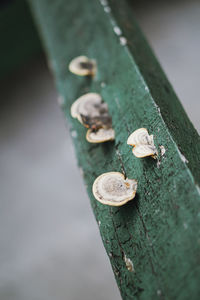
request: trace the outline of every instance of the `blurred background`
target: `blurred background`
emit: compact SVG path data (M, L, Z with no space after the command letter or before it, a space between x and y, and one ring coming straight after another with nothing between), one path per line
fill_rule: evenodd
M15 23L16 18L8 19L8 13L15 16L19 9L14 3L13 9L7 8L12 1L2 1L0 5L0 32L8 32L1 45L0 120L0 262L0 300L59 300L70 299L105 300L120 299L120 297L109 262L102 245L97 225L94 219L79 170L77 166L67 124L57 103L57 94L52 76L49 71L36 34L27 10L24 4L20 7L27 28L32 31L34 42L28 40L28 30L21 33L19 22ZM199 89L200 70L199 65L200 41L200 1L150 1L132 1L134 11L138 21L146 35L195 127L200 133L199 111L200 105L199 98L200 94ZM16 34L11 36L10 26L12 28L16 27ZM6 62L5 57L9 57L10 67ZM13 38L19 42L13 47ZM23 48L26 39L26 52ZM19 57L16 61L13 52Z

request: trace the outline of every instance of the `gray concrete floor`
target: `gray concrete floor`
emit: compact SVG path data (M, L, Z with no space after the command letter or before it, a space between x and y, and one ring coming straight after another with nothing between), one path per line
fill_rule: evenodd
M120 298L109 263L102 245L99 234L76 162L68 130L65 127L65 121L56 102L57 95L52 78L42 58L30 63L27 67L11 76L1 84L0 115L0 192L0 296L0 300L76 300L80 299L89 300L116 300ZM196 128L200 131L199 114L199 88L200 70L199 65L200 41L199 37L200 25L200 3L196 1L164 3L154 2L146 6L146 11L139 4L135 5L136 15L148 37L167 74Z

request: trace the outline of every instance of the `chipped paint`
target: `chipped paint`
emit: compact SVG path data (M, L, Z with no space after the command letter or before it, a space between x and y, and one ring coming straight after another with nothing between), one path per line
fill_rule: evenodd
M110 13L111 12L111 8L108 6L106 6L105 5L104 10L106 13Z
M115 101L117 105L119 109L120 107L120 105L119 100L116 96Z
M157 162L157 168L159 169L161 163L158 159Z
M128 271L132 272L136 272L135 271L133 263L129 257L128 259L124 253L124 260L126 265L126 269L127 267Z
M108 4L107 0L100 0L100 2L103 6L107 6Z
M103 89L106 85L106 83L105 82L101 82L101 86Z
M161 290L157 290L157 295L159 296L163 295L162 294Z
M117 26L114 26L113 29L116 35L120 36L122 33L121 29Z
M124 37L122 36L118 39L120 40L120 44L123 46L125 46L127 43L127 39Z
M161 156L163 156L165 154L166 150L164 146L162 145L159 147L161 151Z
M180 151L179 149L178 149L181 160L185 163L188 163L189 162L185 157Z

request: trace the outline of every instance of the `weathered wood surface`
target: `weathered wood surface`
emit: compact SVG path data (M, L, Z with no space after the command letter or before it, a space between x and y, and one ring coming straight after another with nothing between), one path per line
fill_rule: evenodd
M133 19L132 11L123 0L109 0L109 6L105 5L105 1L74 0L70 2L63 0L52 1L46 0L29 0L44 42L59 92L63 99L62 108L69 123L79 165L82 170L93 210L98 223L103 242L108 255L123 299L200 299L200 196L199 192L200 170L199 166L200 148L200 140L144 38ZM88 143L85 139L86 131L79 122L70 117L70 106L76 98L89 91L100 93L108 104L116 134L116 142L96 145ZM128 177L137 179L139 184L135 200L120 208L106 206L99 203L93 197L91 187L96 176L108 171L124 171ZM155 143L159 151L159 163L151 158L138 159L132 155L131 149L126 143L128 135L138 127L146 127L150 134L154 134ZM96 59L98 63L98 76L93 80L70 74L67 67L71 59L83 54ZM122 45L124 41L114 31L116 24L120 27L122 34L127 40L127 45ZM162 157L159 150L161 145L165 147L166 152ZM133 264L130 272L127 268Z

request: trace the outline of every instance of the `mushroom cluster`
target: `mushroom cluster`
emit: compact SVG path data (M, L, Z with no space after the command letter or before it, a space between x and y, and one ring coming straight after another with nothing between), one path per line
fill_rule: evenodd
M103 204L109 205L112 206L119 206L123 205L134 198L136 193L137 187L137 181L133 179L129 179L127 178L125 179L124 175L118 172L109 172L103 174L96 178L96 179L93 184L93 194L96 199L97 200Z
M73 118L77 118L82 125L89 129L88 130L86 136L87 141L91 143L99 143L114 140L115 134L112 128L112 119L108 112L108 108L107 104L103 101L101 96L96 93L87 93L79 98L72 104L71 109L71 114Z
M99 143L115 140L115 133L112 127L112 119L108 112L108 107L99 94L95 93L87 93L76 100L71 107L71 113L72 117L77 119L84 127L88 128L86 136L87 141L91 143ZM108 172L97 177L93 184L93 195L101 203L112 206L121 206L134 198L137 190L137 180L125 178L124 175L118 172ZM154 144L153 135L149 135L146 128L139 128L132 133L127 140L127 144L133 146L132 152L136 157L141 158L150 156L156 159L158 155L158 152ZM97 69L96 61L85 56L79 56L72 60L69 65L69 70L76 75L85 76L95 76ZM165 151L164 147L161 145L161 155L164 155Z
M149 135L147 129L145 128L141 128L136 130L128 137L127 144L133 146L132 152L136 157L141 158L149 156L153 157L155 160L157 157L158 153L153 140L153 135Z

